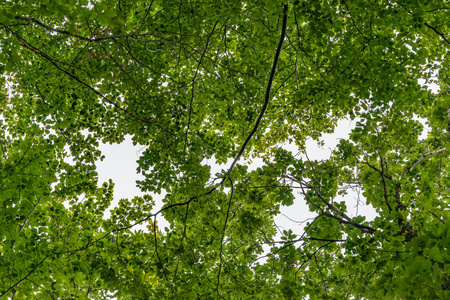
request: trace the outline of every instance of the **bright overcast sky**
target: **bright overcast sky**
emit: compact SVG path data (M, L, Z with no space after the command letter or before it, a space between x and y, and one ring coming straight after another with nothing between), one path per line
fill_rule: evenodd
M99 182L100 185L111 178L115 184L113 206L116 205L119 199L144 195L136 185L136 181L143 178L136 170L138 165L137 161L141 154L143 147L138 145L134 146L129 136L120 144L100 144L100 149L105 156L105 160L97 162ZM329 158L331 152L339 142L340 139L347 139L357 121L342 120L338 124L333 134L324 134L322 137L324 143L323 147L318 146L317 142L309 139L306 144L306 149L309 159L314 160L320 160ZM315 215L309 212L309 209L304 200L297 194L293 205L286 207L282 207L280 215L275 220L277 225L281 230L286 229L292 229L294 233L301 234L306 221ZM365 204L364 198L355 191L335 200L341 201L344 200L347 206L349 216L364 215L368 221L376 218L376 213L372 207ZM156 205L152 212L156 212L163 206L162 199L165 194L157 195L153 195ZM211 161L208 161L212 166L211 174L218 172L225 166L212 165ZM249 171L261 166L261 161L255 160L250 166ZM168 225L160 215L157 218L160 228ZM438 89L437 85L431 84L428 88L437 94ZM291 146L286 146L294 155L297 151L295 147ZM426 137L427 128L425 127L422 138ZM142 228L145 226L142 225L135 228Z

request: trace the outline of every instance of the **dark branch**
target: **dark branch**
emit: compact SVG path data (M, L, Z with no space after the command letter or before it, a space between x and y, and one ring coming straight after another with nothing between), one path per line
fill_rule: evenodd
M446 35L442 33L437 30L437 28L432 26L427 23L424 23L425 26L432 30L437 34L446 42L450 45L450 41L444 36Z
M249 142L257 130L264 115L269 103L270 97L270 93L274 77L284 39L285 39L287 23L287 17L288 5L284 5L284 13L282 29L281 37L276 51L272 68L268 84L266 91L265 100L263 106L256 122L252 130L245 141L240 150L238 154L232 163L228 170L229 175L242 155Z
M380 157L381 175L381 177L383 185L383 189L385 202L390 212L392 209L389 203L388 197L386 184L385 177L384 172L385 174L384 162L384 158Z
M51 256L53 256L53 254L47 256L45 256L40 262L36 263L34 267L23 277L14 284L0 294L0 298L20 284L21 282L25 280L41 265Z

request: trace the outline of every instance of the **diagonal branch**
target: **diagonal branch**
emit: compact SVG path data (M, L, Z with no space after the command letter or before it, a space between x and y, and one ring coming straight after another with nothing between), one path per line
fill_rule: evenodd
M435 185L439 188L444 189L446 191L450 192L450 188L447 187L440 184Z
M15 233L15 237L20 233L29 221L37 206L40 204L41 198L39 198L37 202L34 206L33 209L29 212L29 216L28 217L23 223L16 234ZM14 241L14 238L13 239Z
M2 151L2 155L5 160L6 158L6 153L3 146L2 140L0 138L0 147Z
M246 147L250 140L256 132L263 116L267 108L270 97L270 91L273 81L277 64L286 32L287 22L287 15L288 5L284 5L284 15L283 22L282 33L278 47L276 52L272 69L266 93L265 101L261 112L253 129L242 146L239 153L229 168L227 173L230 174L240 157L243 153ZM131 225L119 228L112 230L104 235L104 237L114 232L125 230L129 229L148 220L153 217L155 217L164 211L176 207L185 206L189 205L193 201L197 200L200 198L211 194L219 188L225 181L230 176L224 176L221 182L215 186L211 188L208 192L200 195L194 196L183 202L170 204L162 208L157 212L142 219L137 221Z
M404 176L407 172L409 172L415 167L420 164L423 160L424 159L429 156L440 153L446 150L444 149L446 148L442 148L425 154L421 154L421 155L418 160L414 162L411 166L405 169L402 175Z
M345 0L341 1L343 2L348 12L348 16L349 15L351 20L354 27L358 32L364 39L365 41L369 41L370 39L365 36L358 27L355 22L353 17L347 4Z
M381 170L380 170L374 166L372 165L367 161L361 161L363 162L359 162L368 166L373 170L377 172L382 176L390 180L392 180L392 177Z
M55 254L51 254L44 257L44 258L37 263L35 263L33 268L24 276L15 283L5 290L1 292L0 297L0 298L2 297L11 290L15 288L17 286L23 281L25 280L39 267L50 257L54 255Z
M442 223L445 224L445 221L438 216L433 212L431 211L427 211L436 218Z
M98 91L93 87L62 67L56 63L54 59L49 56L45 53L30 44L22 38L16 33L12 31L9 31L15 35L20 42L22 46L33 52L39 56L45 59L55 66L58 69L70 77L78 82L92 91L107 102L128 115L142 122L154 125L156 126L165 132L169 132L162 127L159 123L142 118L127 110L116 103Z
M359 229L362 232L371 234L375 232L376 230L368 226L358 223L354 221L343 212L337 208L332 204L322 197L320 190L313 186L301 181L297 181L301 184L302 193L306 200L320 211L322 215L336 220L343 224L349 225ZM325 204L330 211L334 212L334 214L327 212L320 206L313 201L304 190L305 187L312 189L320 200Z
M437 28L432 26L427 23L424 23L425 26L432 30L437 34L446 42L450 45L450 41L445 37L445 33L444 35L443 33L438 31Z
M284 7L284 13L283 20L282 31L280 39L275 55L271 72L269 79L268 85L266 91L265 100L263 106L256 122L252 130L243 144L238 154L230 166L228 170L228 174L230 174L236 164L242 155L249 142L257 130L264 115L269 103L270 97L270 93L275 74L276 69L278 62L284 39L285 39L287 23L287 16L288 6L287 3Z
M175 294L176 293L173 286L173 281L171 282L168 277L166 273L167 273L166 268L165 268L161 258L158 251L158 243L156 225L156 213L154 216L153 225L154 243L155 249L155 253L160 264L162 269L161 270L166 281L169 285L173 294Z

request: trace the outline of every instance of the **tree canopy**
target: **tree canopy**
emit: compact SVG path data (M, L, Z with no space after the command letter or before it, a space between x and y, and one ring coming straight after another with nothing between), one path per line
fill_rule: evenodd
M349 299L450 299L450 99L449 92L450 5L447 1L333 0L314 1L160 0L49 0L1 1L0 23L0 296L21 299L213 299ZM137 183L146 196L120 200L112 208L114 182L98 183L95 162L103 158L98 143L121 143L127 135L145 148L138 161L138 170L145 178ZM348 119L358 121L349 138L341 140L328 159L314 161L285 149L289 142L304 151L307 138L318 140L325 133L333 132L338 121ZM278 234L274 221L282 206L290 206L295 201L304 201L314 215L299 233L288 229ZM351 189L360 189L366 202L378 212L373 220L347 212ZM163 208L157 212L152 194L165 192ZM227 165L222 172L213 175L208 160ZM252 171L247 163L250 158L263 158L264 164ZM439 93L431 93L421 82L436 82L440 87ZM171 227L158 229L157 223L163 216ZM425 138L421 138L425 122L430 129Z

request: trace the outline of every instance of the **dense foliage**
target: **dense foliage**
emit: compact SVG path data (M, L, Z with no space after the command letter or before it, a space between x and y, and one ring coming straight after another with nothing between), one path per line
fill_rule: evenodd
M112 298L123 299L288 299L292 298L441 299L450 299L450 146L449 137L450 101L449 91L450 7L447 1L333 0L314 1L162 0L50 0L1 1L0 12L0 157L0 297L50 299ZM102 158L98 143L119 143L129 134L135 143L146 147L138 161L143 180L137 185L149 195L119 200L108 218L105 214L113 200L113 182L98 183L95 162ZM341 141L328 160L314 161L286 150L282 146L292 142L302 151L308 138L319 139L323 133L332 133L338 121L347 118L358 121L349 138ZM274 220L282 205L289 206L295 201L305 201L314 217L301 232L285 231L278 238ZM351 189L360 189L367 203L377 211L373 221L347 213L345 195ZM163 208L156 212L151 194L166 191ZM246 158L262 157L265 164L250 172ZM227 164L223 172L213 175L207 161ZM420 81L439 83L439 94L432 94ZM157 228L157 221L163 216L170 224L170 228ZM431 128L426 138L420 138L425 122ZM138 224L148 225L146 230L136 230Z

